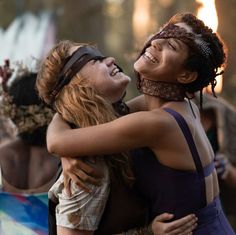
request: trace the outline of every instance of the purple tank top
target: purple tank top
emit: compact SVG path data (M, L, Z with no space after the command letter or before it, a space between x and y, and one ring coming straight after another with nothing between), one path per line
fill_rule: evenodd
M165 111L169 113L175 118L184 135L190 150L197 170L195 171L189 171L177 170L161 164L157 159L152 151L148 148L139 149L133 151L134 170L136 178L136 187L147 200L149 205L149 217L150 221L154 219L156 215L166 212L172 213L175 215L175 219L180 218L190 213L193 213L206 206L205 177L211 174L214 169L214 164L213 160L208 166L203 167L190 130L186 122L182 116L172 109L166 108Z

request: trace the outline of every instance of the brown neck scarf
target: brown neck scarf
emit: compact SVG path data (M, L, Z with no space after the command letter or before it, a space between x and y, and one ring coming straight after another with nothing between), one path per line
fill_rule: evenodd
M140 81L138 89L140 89L138 90L144 94L145 94L153 96L169 101L183 101L185 97L185 90L183 86L181 84L177 83L172 83L160 81L155 81L146 79L142 79L144 80Z

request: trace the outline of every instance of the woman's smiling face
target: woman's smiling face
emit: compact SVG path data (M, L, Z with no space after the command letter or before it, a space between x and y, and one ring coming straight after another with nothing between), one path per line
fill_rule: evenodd
M184 65L185 62L188 57L189 47L183 42L179 39L172 37L174 38L158 38L151 41L151 46L147 47L144 53L134 64L134 69L140 74L141 78L146 78L152 80L156 80L170 82L176 82L176 78L185 70ZM189 32L192 30L185 23L179 23L175 25L182 28Z
M130 78L121 71L120 70L115 63L115 59L112 57L107 57L102 60L93 60L89 62L81 69L80 74L85 78L90 80L90 84L96 89L99 94L110 102L113 103L121 99L125 93L127 86L130 81Z

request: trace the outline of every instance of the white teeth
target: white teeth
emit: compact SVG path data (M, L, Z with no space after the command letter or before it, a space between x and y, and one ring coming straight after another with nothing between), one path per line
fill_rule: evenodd
M116 67L111 71L110 75L113 76L114 76L119 72L121 71Z
M150 60L151 60L151 62L155 63L159 62L158 61L153 55L146 51L144 54L144 57Z

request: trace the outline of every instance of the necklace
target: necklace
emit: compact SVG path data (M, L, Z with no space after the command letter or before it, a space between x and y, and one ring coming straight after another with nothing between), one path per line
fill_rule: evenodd
M145 79L144 79L140 81L138 85L138 88L140 92L148 95L154 96L170 101L183 101L185 97L186 96L184 87L180 84L161 81L156 81Z

